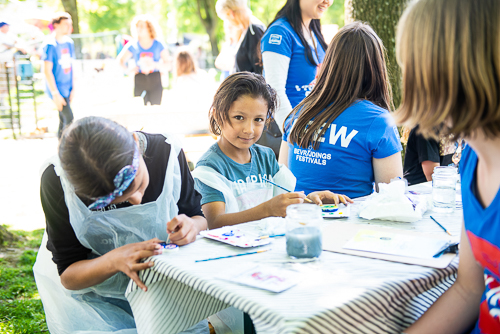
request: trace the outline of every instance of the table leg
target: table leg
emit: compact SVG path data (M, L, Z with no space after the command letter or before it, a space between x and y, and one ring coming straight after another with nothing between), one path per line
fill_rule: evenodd
M244 313L243 323L244 329L244 334L256 334L256 331L252 321L250 317L247 313Z

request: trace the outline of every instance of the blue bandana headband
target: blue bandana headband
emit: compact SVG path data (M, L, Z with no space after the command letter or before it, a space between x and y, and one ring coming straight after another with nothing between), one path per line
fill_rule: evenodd
M87 208L96 210L101 209L105 207L111 203L116 197L122 196L124 191L128 188L134 179L136 175L139 165L139 159L140 155L138 147L136 146L132 163L132 165L126 165L119 171L115 177L113 182L115 186L115 190L111 193L107 195L97 198L94 203L88 206Z

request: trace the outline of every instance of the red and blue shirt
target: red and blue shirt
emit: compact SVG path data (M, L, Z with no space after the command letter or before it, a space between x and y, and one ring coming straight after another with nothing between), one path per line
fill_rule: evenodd
M477 198L476 175L476 171L478 159L476 153L468 146L462 154L461 165L462 194L465 228L476 261L482 265L484 269L485 289L481 301L479 319L472 333L480 333L485 334L500 333L500 191L498 191L492 203L485 209Z

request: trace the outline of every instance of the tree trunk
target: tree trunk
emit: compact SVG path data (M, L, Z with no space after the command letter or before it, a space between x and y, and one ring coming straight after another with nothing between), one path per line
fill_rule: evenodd
M387 64L392 90L394 107L397 108L401 102L401 72L396 60L395 47L395 39L396 27L400 17L408 1L409 0L345 0L345 25L354 21L360 21L369 23L381 39L387 51Z
M218 18L215 9L215 0L196 0L197 4L198 14L209 36L213 56L216 58L219 52L218 47L218 42L216 34L219 19Z
M65 11L70 14L72 18L73 30L72 34L78 34L80 33L79 28L79 21L77 4L77 0L61 0L61 2L63 6ZM81 41L78 37L74 40L75 50L75 55L77 59L81 59Z

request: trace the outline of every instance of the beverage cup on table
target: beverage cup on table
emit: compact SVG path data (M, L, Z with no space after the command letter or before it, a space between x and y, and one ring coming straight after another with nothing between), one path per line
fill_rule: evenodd
M432 176L432 193L433 207L436 212L450 213L454 211L456 203L455 202L457 180L458 176L456 167L446 166L439 166L434 168Z
M316 205L303 203L288 206L286 212L286 244L287 254L293 258L315 258L319 257L322 251L322 236L321 227L322 221L321 208Z

